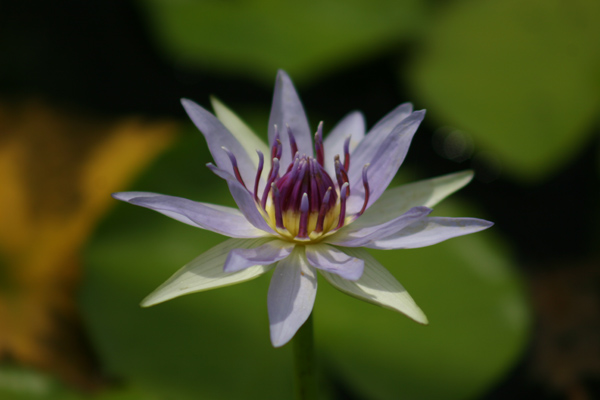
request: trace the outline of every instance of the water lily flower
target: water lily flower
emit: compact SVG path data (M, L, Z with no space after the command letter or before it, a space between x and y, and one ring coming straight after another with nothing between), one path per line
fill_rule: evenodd
M291 80L285 72L278 71L268 127L268 146L222 103L212 98L216 116L189 100L183 98L182 103L189 116L204 136L215 163L207 166L225 181L239 209L204 203L166 195L142 192L123 192L112 195L117 199L154 210L184 223L221 234L231 238L200 255L182 268L143 301L142 306L150 306L186 294L230 285L253 279L274 268L268 292L268 311L272 344L276 347L286 344L311 314L317 290L317 271L331 284L341 291L357 298L401 313L421 324L427 324L427 318L402 285L366 249L405 249L423 247L488 228L493 224L482 219L430 217L431 207L470 181L473 172L467 171L426 180L386 190L406 156L411 140L424 116L424 111L413 111L410 103L402 104L385 116L365 135L365 120L360 112L350 113L324 137L322 122L313 138L303 107Z

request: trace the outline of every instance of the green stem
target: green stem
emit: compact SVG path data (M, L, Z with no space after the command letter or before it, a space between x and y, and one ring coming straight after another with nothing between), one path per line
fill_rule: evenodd
M312 400L316 399L317 395L314 359L314 350L313 329L312 312L307 320L298 331L293 339L294 365L294 380L296 396L296 400Z

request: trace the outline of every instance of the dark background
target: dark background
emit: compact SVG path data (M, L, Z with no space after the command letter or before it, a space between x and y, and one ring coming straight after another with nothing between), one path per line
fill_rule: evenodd
M200 137L189 124L178 98L189 97L208 107L208 96L215 94L240 114L261 135L266 123L276 68L285 68L294 80L314 128L320 119L330 127L350 110L362 109L370 126L399 103L410 101L429 112L413 142L398 182L474 168L475 179L445 211L494 220L493 232L483 234L484 248L464 241L462 257L495 266L504 277L503 289L471 288L478 280L451 282L445 292L427 292L427 280L444 280L430 271L410 276L422 299L441 313L451 293L463 293L455 304L480 303L490 330L508 323L485 307L510 294L524 317L511 332L474 333L483 348L498 345L493 354L458 359L436 348L453 347L453 340L433 346L423 338L422 351L403 360L361 357L382 327L358 322L364 342L347 339L350 346L364 347L364 351L339 347L350 355L343 361L326 344L337 339L334 328L320 331L324 389L331 399L427 398L479 398L591 399L600 397L600 283L598 248L600 145L598 137L599 53L597 26L598 6L590 2L489 2L449 1L305 3L306 16L292 3L252 2L78 1L56 3L43 1L0 1L0 155L5 199L2 215L0 297L0 355L0 393L34 399L42 393L59 398L87 398L89 393L110 398L173 398L168 395L233 398L244 392L242 382L223 389L241 370L203 391L194 374L180 371L217 358L231 360L267 357L262 372L243 371L253 394L262 392L265 370L288 362L286 352L268 348L264 304L257 301L258 320L236 323L229 304L220 304L209 321L224 321L219 329L214 324L186 326L202 320L204 299L209 310L221 297L185 300L159 312L136 309L138 300L177 268L221 238L182 229L186 237L159 261L163 269L145 276L146 266L129 271L106 265L118 258L141 264L153 263L139 258L154 242L163 243L172 223L125 207L106 213L114 204L104 195L117 190L161 191L205 201L229 202L224 187L202 167L210 158ZM189 329L217 330L214 351L197 350L207 359L193 359L181 342L178 355L161 359L161 343L194 338L172 334ZM403 388L403 381L384 374L379 382L353 382L372 363L422 383ZM68 238L50 273L31 254L54 251L56 234ZM482 320L466 307L456 323L476 332ZM87 192L84 170L96 164L103 180ZM64 220L86 221L85 228L65 230L47 228ZM266 393L285 397L287 381L281 379ZM430 258L443 265L453 241ZM95 151L107 145L107 170ZM105 294L127 291L140 272L139 287L124 295ZM135 336L156 329L149 340L136 344ZM232 343L248 327L256 329L239 344ZM412 347L410 331L397 345ZM112 314L124 304L134 314ZM267 296L257 283L248 293ZM114 139L132 134L137 139L127 143ZM322 310L328 307L327 297L316 300ZM350 313L356 303L348 301L341 308ZM462 369L465 380L449 384ZM354 329L340 317L341 331ZM364 14L360 27L353 23L354 16ZM277 19L281 24L265 24L264 19ZM239 333L224 337L220 329ZM402 281L402 272L389 268ZM248 355L243 346L256 346ZM479 369L488 372L466 377Z

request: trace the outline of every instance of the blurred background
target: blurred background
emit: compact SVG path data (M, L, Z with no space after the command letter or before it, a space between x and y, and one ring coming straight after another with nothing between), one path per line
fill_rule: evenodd
M323 399L600 399L600 306L599 207L600 3L592 0L376 0L305 0L301 2L266 0L92 0L86 1L0 0L0 399L292 399L291 349L270 347L266 303L269 277L214 291L187 296L144 310L138 302L183 265L224 238L111 199L110 192L126 190L151 191L233 206L225 185L204 167L211 159L204 140L185 115L178 99L188 97L209 108L209 95L216 95L265 138L276 69L285 68L295 82L314 130L322 119L326 131L349 111L363 110L369 127L398 104L409 101L428 114L393 185L473 168L475 181L435 209L435 215L480 217L496 222L491 230L421 249L373 253L401 281L429 317L430 326L420 326L399 315L345 296L322 280L313 313Z

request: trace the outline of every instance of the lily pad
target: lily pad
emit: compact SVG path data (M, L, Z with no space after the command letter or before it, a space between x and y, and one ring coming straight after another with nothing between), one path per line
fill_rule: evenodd
M600 2L580 0L567 3L541 1L495 0L482 2L470 1L456 2L440 13L424 39L418 55L408 70L406 78L439 124L454 126L473 136L477 149L488 150L499 157L505 171L520 180L542 179L565 163L579 151L589 138L600 102L600 26L597 22L600 17Z
M139 4L148 16L157 42L170 59L180 66L197 67L222 73L235 73L239 75L248 75L271 82L277 68L286 69L298 82L320 72L371 56L391 47L408 38L419 25L423 12L423 3L416 0L399 2L392 0L379 1L375 8L371 2L364 0L311 0L300 2L284 2L273 0L195 1L141 0Z

